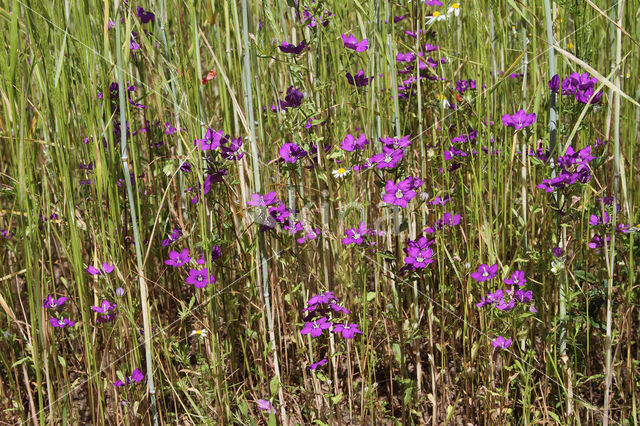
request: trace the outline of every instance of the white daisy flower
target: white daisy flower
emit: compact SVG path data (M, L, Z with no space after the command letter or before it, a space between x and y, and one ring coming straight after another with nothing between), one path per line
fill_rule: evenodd
M434 11L432 15L428 17L427 16L426 23L427 25L431 25L432 23L440 21L444 21L447 19L447 15L442 14L438 11Z
M341 168L332 171L332 176L333 174L334 178L341 178L347 175L352 171L348 169L347 169L341 167Z
M456 16L456 17L460 15L460 7L459 3L454 3L448 8L447 12L447 16L451 16L452 15Z
M193 330L190 335L191 336L197 335L200 337L206 337L207 335L207 331L204 329L200 329L202 330Z

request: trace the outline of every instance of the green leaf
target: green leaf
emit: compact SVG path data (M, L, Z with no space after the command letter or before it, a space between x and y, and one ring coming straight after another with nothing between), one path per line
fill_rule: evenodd
M63 356L58 356L58 359L60 364L63 368L67 368L65 367L67 366L65 358L61 357Z
M337 395L333 396L330 398L333 405L335 405L339 403L343 396L343 394L342 392Z
M271 379L270 384L270 391L272 396L274 396L278 393L279 387L279 383L278 378L279 377L275 376Z

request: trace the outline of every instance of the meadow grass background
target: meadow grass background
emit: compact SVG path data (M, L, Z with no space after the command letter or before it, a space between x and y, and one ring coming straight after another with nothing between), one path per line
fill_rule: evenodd
M459 3L460 15L426 25L426 18L453 5L427 6L424 1L196 1L152 0L133 2L2 0L0 4L0 29L5 53L0 60L0 307L0 420L7 424L266 424L568 424L638 424L639 382L637 232L618 233L589 225L590 215L608 212L615 223L638 224L640 102L640 9L635 1L468 0ZM571 144L576 150L606 140L592 164L591 181L549 194L535 186L554 173L553 165L521 153L554 145L556 158ZM363 333L350 340L326 331L319 339L301 334L307 298L331 290ZM321 236L301 244L282 227L264 232L246 201L271 191ZM557 94L557 133L550 131L550 65L562 79L571 73L598 72L601 103L589 106ZM537 314L520 305L510 313L475 305L515 270L524 270ZM433 233L434 264L403 276L403 248L446 213L461 214L460 224ZM193 260L219 245L221 258L205 261L216 282L201 290L185 283L187 270L165 265L170 250L190 249ZM426 72L439 80L421 79L399 100L398 84L419 72L397 74L407 64L395 62L397 53L424 51L425 42L440 48L426 55L446 61ZM411 143L398 169L350 170L381 150L380 137L410 135ZM208 127L243 139L241 160L208 159L193 142L203 137ZM407 209L392 209L381 201L385 181L416 176L426 181ZM477 130L476 154L464 157L455 171L443 155L453 137ZM374 246L343 245L345 231L362 223L381 231ZM278 161L280 146L291 141L307 150L320 145L313 168L308 157L289 165ZM516 133L499 119L521 109L538 114L536 123ZM364 132L370 142L361 153L340 150L345 135ZM272 112L291 85L305 96L300 107ZM116 320L100 324L93 309L104 300L118 303ZM480 264L497 264L501 268L491 284L469 278ZM228 172L193 204L192 200L208 175L222 167ZM360 53L344 48L342 33L369 40L369 49ZM60 313L42 308L48 294L70 298ZM344 77L362 70L373 78L368 86L355 88ZM277 45L305 41L309 48L299 55L282 53ZM587 247L597 229L613 239L598 251ZM107 262L116 269L103 277L91 276L85 269ZM138 367L145 381L115 388ZM473 78L478 88L459 94L455 81ZM564 267L553 270L553 247L563 247ZM77 321L73 327L51 328L50 316ZM499 334L514 340L508 349L493 348L492 342ZM136 7L154 12L155 21L142 23ZM167 248L161 244L177 228L183 235ZM259 409L259 398L273 403L275 414ZM306 368L324 357L330 361L314 371ZM600 204L598 198L615 196L613 207ZM342 178L332 175L340 166L352 171ZM451 197L445 206L429 203L437 197ZM212 69L216 75L205 85L201 80ZM305 8L318 23L305 18Z

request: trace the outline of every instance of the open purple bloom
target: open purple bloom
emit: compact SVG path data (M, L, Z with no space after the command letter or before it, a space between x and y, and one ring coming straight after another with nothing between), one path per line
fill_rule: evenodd
M288 53L296 55L298 55L303 52L306 48L307 47L305 39L304 41L300 42L297 46L284 41L281 44L281 45L277 47L284 53Z
M512 338L506 339L502 336L499 336L493 340L492 344L495 348L499 348L506 349L512 344Z
M358 324L353 323L351 324L335 324L332 331L335 333L341 333L343 338L348 339L353 339L356 334L363 334L358 328Z
M117 303L111 303L105 299L100 306L92 306L91 309L96 312L100 314L97 318L97 322L103 323L113 321L117 317L117 313L116 309L117 307Z
M64 318L61 320L56 319L58 318L51 317L49 320L51 326L55 328L73 327L75 324L75 322L68 319Z
M404 258L405 263L411 265L416 268L425 268L429 263L433 263L433 250L430 248L425 248L411 247L411 246L407 248L407 252L408 256Z
M296 144L294 143L285 143L280 149L279 151L281 159L287 163L294 164L297 160L306 156L307 152Z
M361 41L359 41L351 34L348 35L342 34L342 39L345 47L356 51L357 52L363 52L367 50L370 42L366 38Z
M369 142L366 138L365 134L363 133L356 139L352 134L347 134L344 140L341 144L341 148L345 151L351 152L355 150L359 150L364 149L364 146L369 144Z
M489 280L495 277L498 270L498 265L494 264L491 266L485 264L481 264L478 268L477 272L471 273L471 277L475 279L476 281L481 282Z
M254 206L267 206L275 203L280 201L276 197L275 191L273 191L268 193L263 196L256 193L252 194L252 199L247 202L247 205Z
M258 406L258 408L270 414L276 414L276 412L275 408L271 402L263 399L258 399L256 402Z
M169 259L165 260L165 264L175 267L182 266L190 261L189 250L186 248L180 252L172 251L169 254Z
M339 305L334 303L330 303L329 305L332 310L338 313L342 313L346 315L347 315L351 312L350 311L343 307Z
M385 146L382 153L378 153L371 157L369 161L372 163L377 164L376 169L388 168L394 168L403 157L403 151L400 149L395 149Z
M381 197L383 201L389 204L396 205L400 207L405 208L410 200L416 196L416 192L412 189L413 185L413 178L408 178L395 184L392 180L388 180L385 185L385 189L386 193Z
M331 327L332 323L328 321L327 317L322 317L312 322L306 322L304 328L299 332L302 334L310 334L314 338L319 337L322 333L322 331Z
M203 288L210 284L214 284L215 280L214 276L209 274L208 268L204 268L199 270L195 269L190 270L189 275L186 280L186 283L194 285L197 288Z
M194 144L198 146L201 151L210 150L214 150L220 147L224 143L228 143L230 136L224 134L222 130L215 131L210 128L208 128L203 139L194 140Z
M531 290L524 291L526 290L520 289L514 293L514 298L519 302L525 304L532 302L533 294Z
M363 70L359 70L357 74L354 77L351 73L347 72L346 76L348 83L357 87L360 87L367 86L374 77L365 77L364 72Z
M531 125L536 122L536 113L527 114L524 110L521 109L516 113L510 116L511 115L506 114L502 116L502 121L505 126L509 127L513 127L517 130L527 127Z
M140 20L143 24L145 24L149 22L154 22L155 20L155 14L149 11L145 11L142 7L138 6L136 15Z
M504 282L509 285L513 285L524 286L524 285L527 281L525 277L524 271L518 270L516 270L513 274L511 278L504 279Z
M46 309L53 309L62 308L65 304L68 299L68 298L63 296L59 298L55 299L50 293L45 300L43 302L43 307Z
M114 387L119 387L133 383L137 383L141 382L144 378L144 375L141 370L137 369L136 369L132 372L131 376L125 378L125 383L123 383L120 379L113 383Z
M609 223L610 219L610 218L607 212L605 211L601 217L592 214L590 217L589 224L592 226L605 225Z
M333 291L329 291L331 292L327 292L315 295L308 300L307 303L308 306L312 306L320 304L328 304L333 300L338 300L335 296Z
M327 359L323 359L321 360L311 364L307 368L307 370L315 370L321 366L326 364L328 361Z
M107 262L106 262L102 264L102 269L95 268L94 266L90 265L86 270L89 274L94 275L98 275L98 276L110 273L114 270L114 265L107 264L109 263Z
M346 245L354 243L360 246L363 242L363 238L370 233L366 226L365 222L361 222L359 228L346 229L346 237L342 239L342 244Z

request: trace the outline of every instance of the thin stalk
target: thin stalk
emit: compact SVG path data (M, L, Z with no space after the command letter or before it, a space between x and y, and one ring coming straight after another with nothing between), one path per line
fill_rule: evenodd
M612 329L612 308L611 303L613 287L613 280L616 249L615 251L617 216L618 190L620 177L620 95L616 93L614 105L614 176L612 220L611 222L612 232L609 258L607 288L606 329L605 346L605 380L604 413L603 425L607 426L609 422L609 402L612 373L611 369ZM618 12L616 36L616 68L617 70L614 83L618 89L621 85L620 79L621 49L622 28L624 0L620 0L618 4Z
M129 172L127 148L126 115L126 105L124 87L124 73L122 53L121 35L119 17L117 13L116 18L116 50L118 70L118 84L121 131L121 157L129 202L134 237L139 283L141 303L143 317L145 353L147 381L150 396L151 408L151 413L154 425L158 425L157 409L153 376L152 353L153 349L151 344L152 332L150 322L150 317L147 287L143 269L141 247L137 223L136 208L134 200ZM116 11L119 9L116 1Z
M255 126L253 104L251 62L251 52L248 35L249 31L248 26L248 9L247 0L242 0L242 21L243 65L244 70L243 77L243 86L245 94L245 110L249 131L249 135L251 148L254 185L256 192L260 193L261 189L258 149L255 134ZM274 326L271 309L269 284L268 275L268 269L264 236L263 232L258 232L259 243L258 247L260 260L261 270L258 274L262 281L269 338L272 349L273 363L274 373L278 381L278 395L282 424L288 424L288 418L285 408L279 364L278 355L278 349L275 338Z

